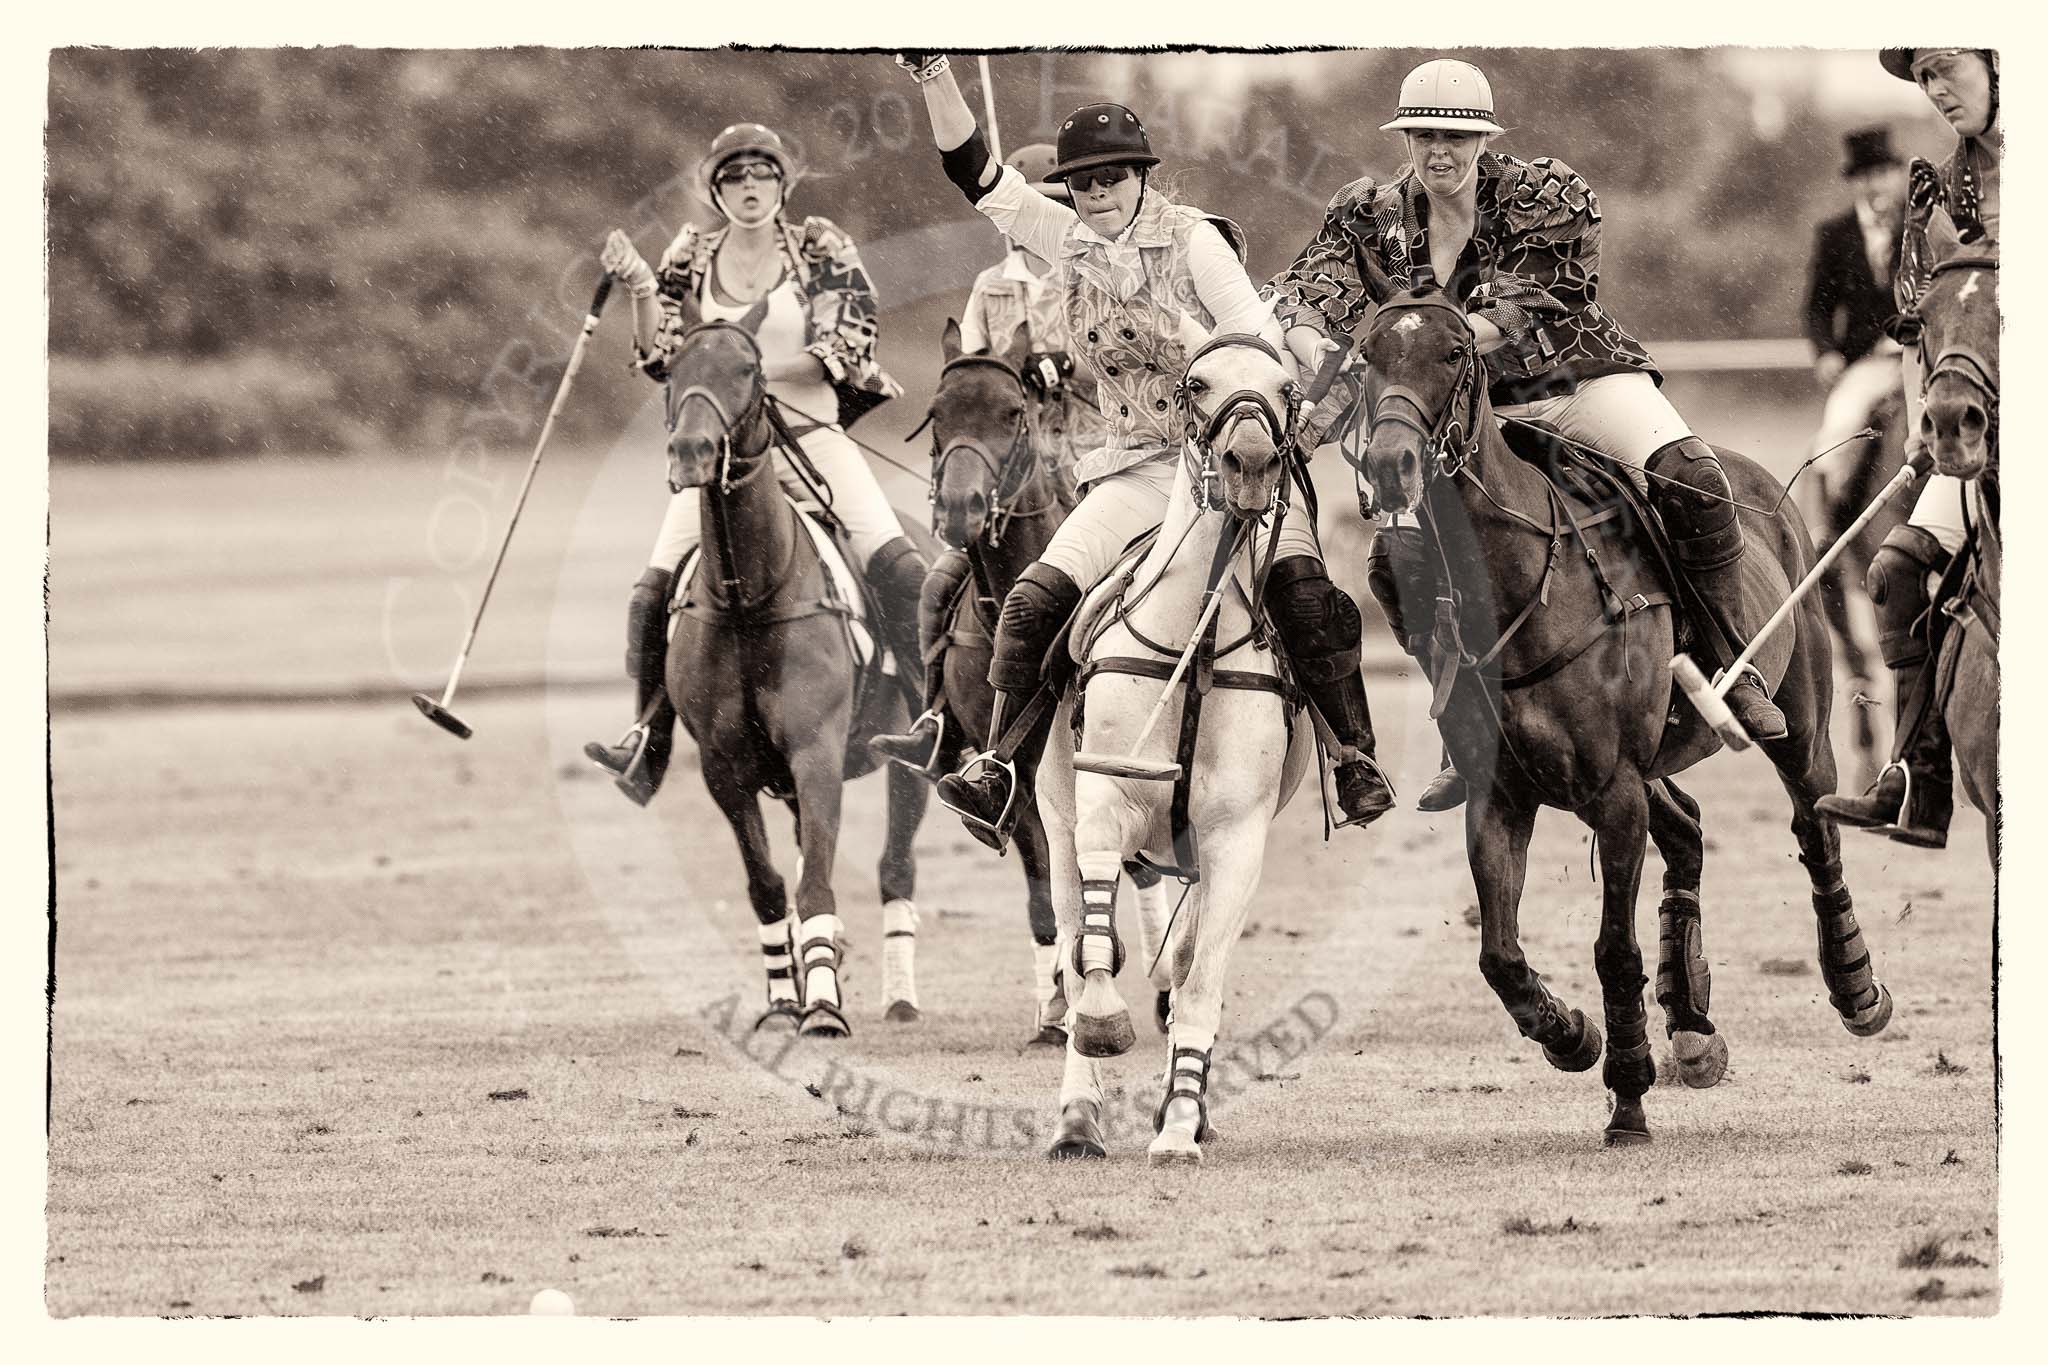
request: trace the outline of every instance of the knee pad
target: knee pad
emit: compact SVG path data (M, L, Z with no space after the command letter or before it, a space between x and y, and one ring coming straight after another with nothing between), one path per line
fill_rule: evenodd
M628 606L626 669L628 678L638 681L646 666L657 666L665 653L668 601L671 594L674 575L672 571L650 566L644 570L632 589Z
M920 601L921 628L928 642L943 630L962 585L972 570L964 550L951 549L942 554L925 575Z
M1743 550L1742 532L1733 501L1732 487L1717 456L1704 440L1691 435L1660 448L1646 462L1646 471L1652 478L1652 498L1664 520L1683 568L1714 571L1738 560Z
M1047 652L1079 602L1083 592L1064 572L1037 561L1024 571L1003 602L989 674L990 685L1011 693L1028 691L1038 686Z
M1407 626L1404 605L1414 605L1425 610L1435 587L1435 576L1426 558L1426 544L1420 527L1381 527L1375 535L1368 557L1367 583L1399 643L1413 655L1419 642L1411 637Z
M1358 669L1362 624L1355 602L1328 578L1325 567L1311 556L1293 556L1272 566L1263 596L1296 666L1306 681L1329 682Z
M1894 528L1874 555L1866 575L1866 584L1877 619L1881 652L1887 665L1895 668L1925 661L1929 653L1927 633L1920 627L1931 603L1927 585L1928 575L1945 571L1950 558L1933 535L1921 527L1903 525Z
M916 546L906 537L897 536L878 548L869 559L867 572L870 582L898 590L909 596L921 591L927 572L927 566Z

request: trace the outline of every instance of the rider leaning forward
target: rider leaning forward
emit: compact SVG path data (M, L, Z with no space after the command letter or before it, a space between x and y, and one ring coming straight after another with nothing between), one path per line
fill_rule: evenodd
M1318 367L1332 337L1349 336L1374 304L1361 260L1399 287L1441 287L1465 297L1497 414L1545 422L1565 437L1644 471L1682 568L1707 612L1702 633L1733 657L1761 620L1747 620L1738 576L1744 541L1729 483L1713 450L1695 434L1660 390L1661 378L1647 352L1597 301L1600 212L1592 187L1568 166L1550 157L1527 161L1488 150L1491 139L1506 131L1496 120L1491 86L1478 67L1440 58L1419 66L1403 80L1396 117L1381 128L1403 134L1410 164L1390 182L1361 178L1336 192L1317 234L1276 282L1289 345L1305 366ZM1370 580L1397 634L1414 651L1428 648L1402 621L1397 581L1433 580L1418 527L1382 527ZM1727 694L1729 707L1751 735L1766 740L1787 734L1786 721L1751 670ZM1321 411L1341 414L1346 405L1335 391Z
M1895 677L1897 722L1892 760L1864 796L1823 798L1817 808L1843 823L1882 829L1900 843L1943 848L1952 811L1952 749L1929 664L1938 658L1949 619L1933 599L1932 589L1965 543L1964 484L1956 478L1933 474L1905 524L1892 530L1871 563L1866 583L1878 617L1881 650ZM1884 49L1879 60L1891 75L1916 83L1959 138L1956 148L1939 170L1916 160L1909 184L1906 221L1893 280L1896 303L1907 316L1932 267L1926 226L1937 211L1952 221L1963 241L1996 250L1999 234L2001 132L1997 53L1975 48ZM1907 408L1909 460L1923 451L1921 361L1909 317L1902 317L1899 339L1907 343L1902 360Z
M844 426L902 390L875 359L877 309L874 291L852 240L827 218L811 216L794 225L784 213L797 170L778 133L759 124L743 123L723 129L698 167L697 192L724 222L709 232L687 224L664 253L658 269L648 266L623 231L611 232L600 261L632 294L637 366L660 383L683 337L682 300L694 297L705 321L738 321L766 301L756 328L768 394L783 405L796 442L830 488L832 510L846 529L851 552L877 603L879 632L904 668L918 658L917 609L926 566ZM700 540L700 489L673 494L651 557L629 601L627 671L636 682L642 718L618 745L586 745L586 754L610 772L629 775L620 783L628 796L644 806L659 786L671 752L675 713L663 690L668 600L675 571ZM785 484L795 477L778 455ZM645 761L633 767L643 745Z
M1039 560L1025 571L1002 605L989 679L997 694L991 730L999 735L1043 687L1064 687L1070 668L1063 659L1048 659L1049 648L1087 589L1111 568L1131 539L1160 522L1176 475L1182 439L1173 391L1189 357L1179 336L1183 314L1210 332L1262 335L1277 346L1280 334L1216 218L1170 200L1151 180L1158 159L1136 114L1119 104L1092 104L1075 111L1059 128L1054 178L1070 187L1071 207L1032 190L1017 169L997 165L942 56L915 54L900 60L922 88L946 175L1008 238L1055 265L1072 348L1094 374L1110 433L1076 468L1086 493ZM1312 526L1291 518L1284 523L1263 599L1306 691L1339 740L1337 791L1348 822L1367 822L1391 807L1391 791L1372 759L1373 737L1360 668L1360 619L1354 603L1328 579ZM1042 706L1040 723L939 782L940 797L981 841L999 848L1049 731L1053 710Z

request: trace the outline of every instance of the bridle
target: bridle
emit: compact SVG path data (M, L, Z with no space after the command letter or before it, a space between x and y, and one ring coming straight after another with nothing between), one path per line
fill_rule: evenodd
M1974 346L1951 342L1944 343L1940 352L1929 360L1924 317L1925 293L1915 302L1914 315L1923 321L1920 340L1923 369L1922 395L1926 394L1938 378L1952 378L1975 390L1983 397L1991 429L1996 430L1999 400L1996 364ZM1997 272L1998 256L1978 253L1953 256L1935 263L1928 275L1929 286L1944 273L1968 270Z
M752 382L749 396L737 413L729 412L721 396L701 383L693 383L676 392L673 387L666 421L672 435L685 408L695 399L709 406L722 429L719 492L726 495L749 481L769 464L767 441L757 452L734 454L734 431L751 429L760 418L768 394L759 342L748 330L730 321L710 321L697 324L685 332L677 348L677 358L709 333L724 331L742 338L751 357L749 372ZM671 492L683 491L671 482Z
M1023 509L1012 505L1022 494L1038 466L1037 451L1031 442L1029 426L1030 388L1017 368L997 355L976 352L958 355L942 366L938 386L942 391L948 374L975 367L998 370L1018 386L1022 401L1011 440L1000 460L992 456L979 440L957 439L942 447L935 427L932 440L933 455L927 492L937 524L939 492L947 465L955 455L965 452L983 465L990 478L991 488L984 540L992 548L998 548L1012 519L1039 517L1051 508L1055 500L1049 493L1038 506ZM935 420L935 405L918 428L910 433L910 440Z
M1413 291L1377 305L1364 327L1369 337L1380 317L1393 313L1426 310L1444 311L1455 318L1465 338L1460 350L1458 375L1448 398L1433 419L1415 389L1403 383L1386 384L1375 395L1368 390L1368 430L1376 429L1382 422L1415 430L1423 444L1423 458L1432 462L1426 482L1440 475L1454 477L1463 472L1478 448L1483 395L1475 336L1465 311L1443 294L1429 291ZM1388 408L1388 400L1397 400L1406 407Z
M1212 337L1189 357L1174 391L1174 400L1183 413L1183 460L1191 475L1191 491L1198 509L1205 512L1228 512L1222 489L1214 442L1239 422L1256 416L1269 433L1284 460L1292 458L1301 408L1301 398L1293 382L1284 380L1281 389L1284 418L1261 391L1244 387L1228 395L1212 414L1203 414L1190 388L1190 373L1204 356L1224 348L1241 347L1257 350L1285 367L1276 349L1257 335L1229 332ZM1284 504L1287 481L1283 476L1278 496Z

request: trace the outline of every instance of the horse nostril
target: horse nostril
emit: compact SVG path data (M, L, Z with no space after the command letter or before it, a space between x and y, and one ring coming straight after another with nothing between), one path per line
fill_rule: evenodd
M1418 472L1419 463L1416 455L1412 452L1405 452L1400 456L1399 467L1400 475L1404 480L1413 476Z
M1988 420L1984 411L1979 405L1973 403L1966 406L1961 416L1960 424L1962 431L1973 439L1981 435L1987 428Z

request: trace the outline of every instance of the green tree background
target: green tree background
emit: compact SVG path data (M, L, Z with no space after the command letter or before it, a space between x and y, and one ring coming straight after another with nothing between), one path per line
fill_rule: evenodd
M51 56L47 148L52 453L112 457L437 448L500 406L502 444L528 439L596 279L595 251L608 227L626 226L652 261L685 218L710 219L691 194L691 169L716 130L739 118L770 122L797 144L808 173L792 207L832 217L863 244L882 290L885 362L911 392L870 424L880 432L914 425L937 367L937 331L999 244L940 174L914 87L882 56L840 54L514 49L418 52L344 49L58 51ZM1711 50L1499 50L1478 54L1500 95L1509 153L1561 156L1592 180L1606 212L1602 297L1637 333L1654 339L1794 335L1813 223L1846 203L1837 171L1844 120L1796 97L1771 138L1756 131L1750 99ZM1005 145L1046 137L1071 106L1114 97L1141 110L1181 198L1235 218L1249 230L1255 278L1276 272L1315 228L1326 197L1352 176L1394 170L1395 140L1377 130L1401 75L1429 52L1378 50L1235 59L1230 94L1188 78L1217 57L1010 53L993 59ZM619 427L650 390L624 366L624 322L613 319L581 377L564 436L589 440ZM1931 129L1901 129L1906 151L1937 151ZM971 61L960 62L964 88L978 102Z

